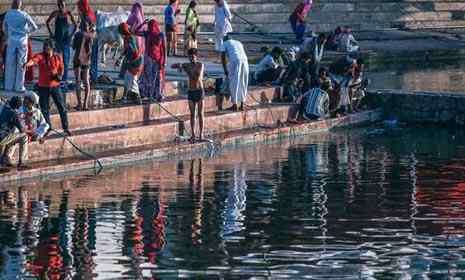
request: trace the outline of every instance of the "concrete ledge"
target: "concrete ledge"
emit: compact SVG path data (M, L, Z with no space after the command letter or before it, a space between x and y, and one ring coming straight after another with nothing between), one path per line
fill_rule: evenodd
M258 129L256 128L216 135L214 138L215 146L225 148L231 148L252 143L265 142L270 142L285 138L296 137L309 134L326 131L336 128L358 125L380 121L382 117L381 110L372 110L349 115L343 117L294 125L290 125L283 127L266 129L262 128ZM207 142L192 144L183 143L179 144L171 143L149 146L145 146L115 151L111 154L101 153L97 155L104 166L107 167L125 164L137 161L152 159L157 160L165 160L171 158L175 158L187 154L201 153L208 151L212 148L212 144ZM95 161L84 159L80 157L75 157L64 162L52 161L39 163L33 169L19 172L15 171L5 174L0 174L0 182L3 184L7 182L20 181L38 177L44 177L61 174L66 174L78 172L85 170L91 170L95 168Z
M150 144L154 144L174 141L189 131L189 116L181 116L182 123L172 118L167 118L151 121L135 123L129 125L102 127L77 131L70 139L85 151L95 153L115 150ZM248 108L243 112L232 112L228 111L217 113L208 113L205 117L205 135L221 134L230 131L249 128L259 125L267 126L274 125L279 122L286 122L291 105L272 105L268 106L257 106ZM30 144L29 155L29 161L33 162L56 159L63 159L80 155L74 148L61 137L51 135L46 141L44 145L34 142Z
M390 117L394 117L400 121L410 123L427 123L449 125L465 125L465 95L461 94L447 93L419 92L390 91L383 91L369 92L368 97L378 104L382 105L384 113Z
M171 117L170 113L177 116L185 115L189 110L187 100L187 96L181 95L169 97L159 105L155 104L133 105L87 111L77 111L68 113L69 124L71 130L87 129L92 128L116 125L126 125L138 122L145 122L164 118ZM277 88L268 87L250 87L246 104L250 106L254 106L260 103L269 103L275 96ZM204 100L204 108L205 112L216 111L216 96L212 94L207 94ZM61 123L59 115L55 114L50 117L53 128L61 128ZM226 108L232 105L227 100L224 105Z

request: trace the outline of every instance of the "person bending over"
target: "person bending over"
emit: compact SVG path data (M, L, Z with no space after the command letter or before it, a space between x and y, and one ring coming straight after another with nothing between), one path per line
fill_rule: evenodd
M237 111L238 109L242 111L244 110L244 103L247 97L247 94L249 71L248 59L243 46L241 42L232 39L228 36L225 36L223 45L221 50L222 52L222 63L225 75L228 79L231 101L233 104L230 110ZM238 103L241 106L238 108Z
M19 118L17 111L21 105L21 99L18 97L12 97L9 102L0 109L0 150L1 164L7 168L14 167L11 158L11 151L15 145L19 144L19 154L18 167L22 167L27 154L27 144L28 140L25 129Z
M204 68L204 64L198 61L198 53L197 49L188 49L188 55L190 62L182 64L174 64L173 68L186 72L189 78L188 89L188 97L190 113L191 137L191 142L194 142L196 140L195 125L195 121L196 109L199 121L199 140L202 141L203 139L204 115L203 106L204 88L203 84Z

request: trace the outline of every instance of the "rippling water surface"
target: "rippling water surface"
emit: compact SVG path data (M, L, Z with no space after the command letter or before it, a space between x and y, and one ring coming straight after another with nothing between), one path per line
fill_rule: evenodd
M262 145L227 151L213 158L199 158L177 162L147 163L106 171L98 176L84 176L0 187L0 266L3 279L135 279L389 279L465 279L465 138L462 132L437 128L393 129L380 128L346 130L267 145Z

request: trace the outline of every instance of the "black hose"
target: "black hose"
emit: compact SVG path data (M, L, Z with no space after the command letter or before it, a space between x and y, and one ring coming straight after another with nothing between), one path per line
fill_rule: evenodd
M82 150L82 149L77 146L74 142L70 140L68 136L52 128L51 130L64 139L74 148L83 155L93 160L94 160L94 166L94 170L96 170L95 175L97 175L103 170L103 166L99 159L94 155ZM98 164L98 169L95 168Z

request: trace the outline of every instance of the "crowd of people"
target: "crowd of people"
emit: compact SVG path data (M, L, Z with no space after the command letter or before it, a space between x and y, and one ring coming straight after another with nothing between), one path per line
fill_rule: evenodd
M77 21L63 0L57 0L57 10L53 11L46 22L49 38L44 41L42 52L31 54L30 35L38 29L32 17L22 10L22 0L13 0L12 7L2 17L2 27L0 38L5 55L4 71L5 91L15 93L23 98L13 97L0 108L0 164L11 168L13 164L11 158L15 147L19 146L18 168L27 168L24 164L27 153L27 144L31 141L43 142L52 129L50 118L50 98L54 102L59 114L64 134L71 136L68 121L65 90L69 88L68 66L71 58L75 78L76 110L89 110L91 82L98 80L98 45L96 25L97 15L90 6L88 0L79 0L77 4L79 13ZM286 50L276 47L272 49L263 48L264 54L254 72L249 71L249 62L244 45L230 36L232 30L232 14L226 0L213 0L215 4L214 34L215 38L215 49L220 55L225 77L217 80L216 90L218 110L223 110L224 93L230 96L232 106L227 110L240 111L245 110L248 84L273 84L282 87L280 100L296 102L300 107L293 121L299 117L314 119L358 110L364 87L362 80L363 61L359 56L359 49L349 27L339 27L329 35L322 34L305 37L305 16L311 8L312 1L304 0L289 18L299 44ZM143 5L137 2L133 5L127 21L118 25L118 32L124 40L124 47L121 55L120 78L124 80L124 100L141 104L144 99L161 103L164 97L165 74L168 56L177 56L178 19L180 12L178 0L169 0L164 12L164 33L158 20L145 18ZM205 66L200 60L197 41L200 28L200 20L196 10L197 2L192 0L186 8L184 24L184 53L188 58L188 63L175 63L171 67L185 73L188 77L188 90L187 94L190 112L191 132L191 142L203 140L204 116L203 100L205 92L204 84ZM321 66L326 49L342 51L347 54L328 68ZM25 90L26 71L34 67L40 68L35 92Z
M354 37L350 26L339 26L332 32L328 34L323 33L317 34L306 32L306 24L305 19L312 6L312 0L303 0L295 9L289 18L292 29L295 35L297 44L285 50L279 47L270 48L266 47L262 48L263 55L251 77L253 84L264 85L270 84L281 87L281 96L277 99L298 104L295 116L291 117L291 121L296 121L300 118L307 119L316 119L340 115L360 110L363 97L369 81L363 77L364 62L361 56L359 44ZM342 56L329 65L324 66L322 62L327 50L340 52Z

